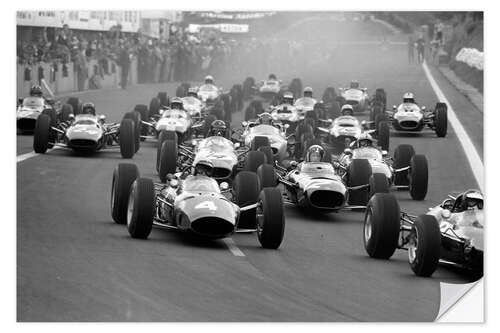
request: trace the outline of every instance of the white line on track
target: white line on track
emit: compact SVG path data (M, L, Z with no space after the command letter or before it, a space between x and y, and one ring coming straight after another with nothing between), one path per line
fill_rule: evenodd
M222 240L224 241L231 253L235 256L244 257L245 255L236 245L233 239L231 238L226 238Z
M483 185L484 187L484 165L468 134L456 115L451 105L433 77L425 61L422 65L424 71L431 86L439 100L446 103L448 107L448 120L457 136L461 144L480 190L484 192Z
M31 151L31 152L19 155L17 155L17 163L21 162L30 158L37 156L38 154L33 151Z

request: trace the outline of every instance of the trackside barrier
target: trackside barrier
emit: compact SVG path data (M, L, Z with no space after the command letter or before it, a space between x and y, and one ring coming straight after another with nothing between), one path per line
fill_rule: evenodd
M29 95L29 91L31 86L36 83L44 86L47 90L51 90L56 95L78 91L78 77L72 62L66 64L56 63L58 64L41 62L33 65L17 65L17 97L21 98ZM118 88L120 83L121 71L121 67L112 61L108 61L108 74L96 75L97 60L90 60L87 65L87 74L83 86L83 90L89 90L89 82L91 88L95 88L95 83L100 88ZM137 84L137 61L133 59L131 65L129 72L128 85L132 85ZM40 82L43 78L44 83Z

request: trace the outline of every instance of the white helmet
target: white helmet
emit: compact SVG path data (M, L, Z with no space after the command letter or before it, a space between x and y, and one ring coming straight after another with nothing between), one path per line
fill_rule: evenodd
M350 115L351 117L354 113L354 111L352 105L348 104L346 104L342 106L341 111L341 115L345 116L346 115Z
M370 134L366 133L361 133L358 137L355 143L355 145L357 148L368 147L374 146L374 141Z
M408 92L404 94L403 99L403 103L415 103L414 94L410 92Z
M211 75L207 75L204 80L205 82L205 84L214 84L214 79Z
M308 97L312 98L313 93L313 89L310 87L305 87L303 91L303 93L304 97Z

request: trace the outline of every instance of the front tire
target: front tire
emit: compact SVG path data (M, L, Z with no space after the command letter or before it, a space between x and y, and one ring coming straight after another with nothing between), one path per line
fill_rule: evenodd
M394 154L394 163L393 165L394 169L404 168L410 165L410 162L415 153L413 146L408 144L401 144L396 147ZM394 185L409 186L409 173L406 169L405 171L396 172L394 176Z
M440 137L445 137L447 133L447 105L444 103L437 103L435 111L435 131L437 136Z
M410 178L409 189L412 199L417 200L424 200L427 193L428 187L428 165L426 157L423 155L414 155L410 162Z
M249 151L247 154L245 161L245 166L244 170L254 172L256 172L259 166L266 163L266 157L264 153L260 151Z
M410 266L415 275L425 277L430 277L435 271L438 265L440 257L441 239L439 224L435 217L428 215L419 215L412 228L413 242L408 249L408 258Z
M127 208L131 185L139 176L139 170L135 164L127 163L120 163L115 169L113 173L111 196L111 212L113 220L118 224L125 224L127 221Z
M257 231L259 242L263 248L272 249L277 249L282 242L284 234L285 224L282 195L280 190L276 188L265 188L260 192L259 199L259 207L257 210Z
M140 178L134 181L131 187L127 212L127 229L132 238L147 239L152 229L155 205L155 198L154 185L152 179Z
M162 183L166 183L168 174L174 174L177 166L178 148L176 141L168 139L163 142L160 155L159 172L159 178Z
M258 177L256 173L248 171L240 171L235 177L233 183L233 190L234 202L240 207L242 207L256 203L258 201L260 189ZM240 212L238 224L238 228L246 228L251 229L256 227L256 209L251 209L249 210Z
M348 176L348 186L353 187L363 185L369 185L369 181L372 174L372 169L370 164L368 160L364 159L353 159L349 165ZM369 197L369 186L365 188L354 190L349 190L349 205L355 205L364 206L367 204Z
M50 129L51 120L49 116L45 114L40 114L36 121L34 135L33 148L36 153L44 154L47 150L49 145L49 141Z
M365 212L364 227L364 243L365 249L368 255L373 258L388 259L393 255L398 245L398 241L400 229L400 210L399 205L396 199L392 194L386 193L377 193L369 201Z
M122 119L120 126L119 138L120 148L120 152L123 158L129 159L133 157L136 151L135 146L136 137L135 132L135 122L131 119Z

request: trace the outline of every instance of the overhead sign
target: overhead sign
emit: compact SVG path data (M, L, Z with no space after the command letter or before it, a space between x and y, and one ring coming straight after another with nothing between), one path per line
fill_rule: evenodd
M249 25L247 24L224 24L220 23L222 24L189 24L188 29L188 31L192 33L196 33L200 31L202 29L213 29L218 30L224 33L248 33L249 31Z

